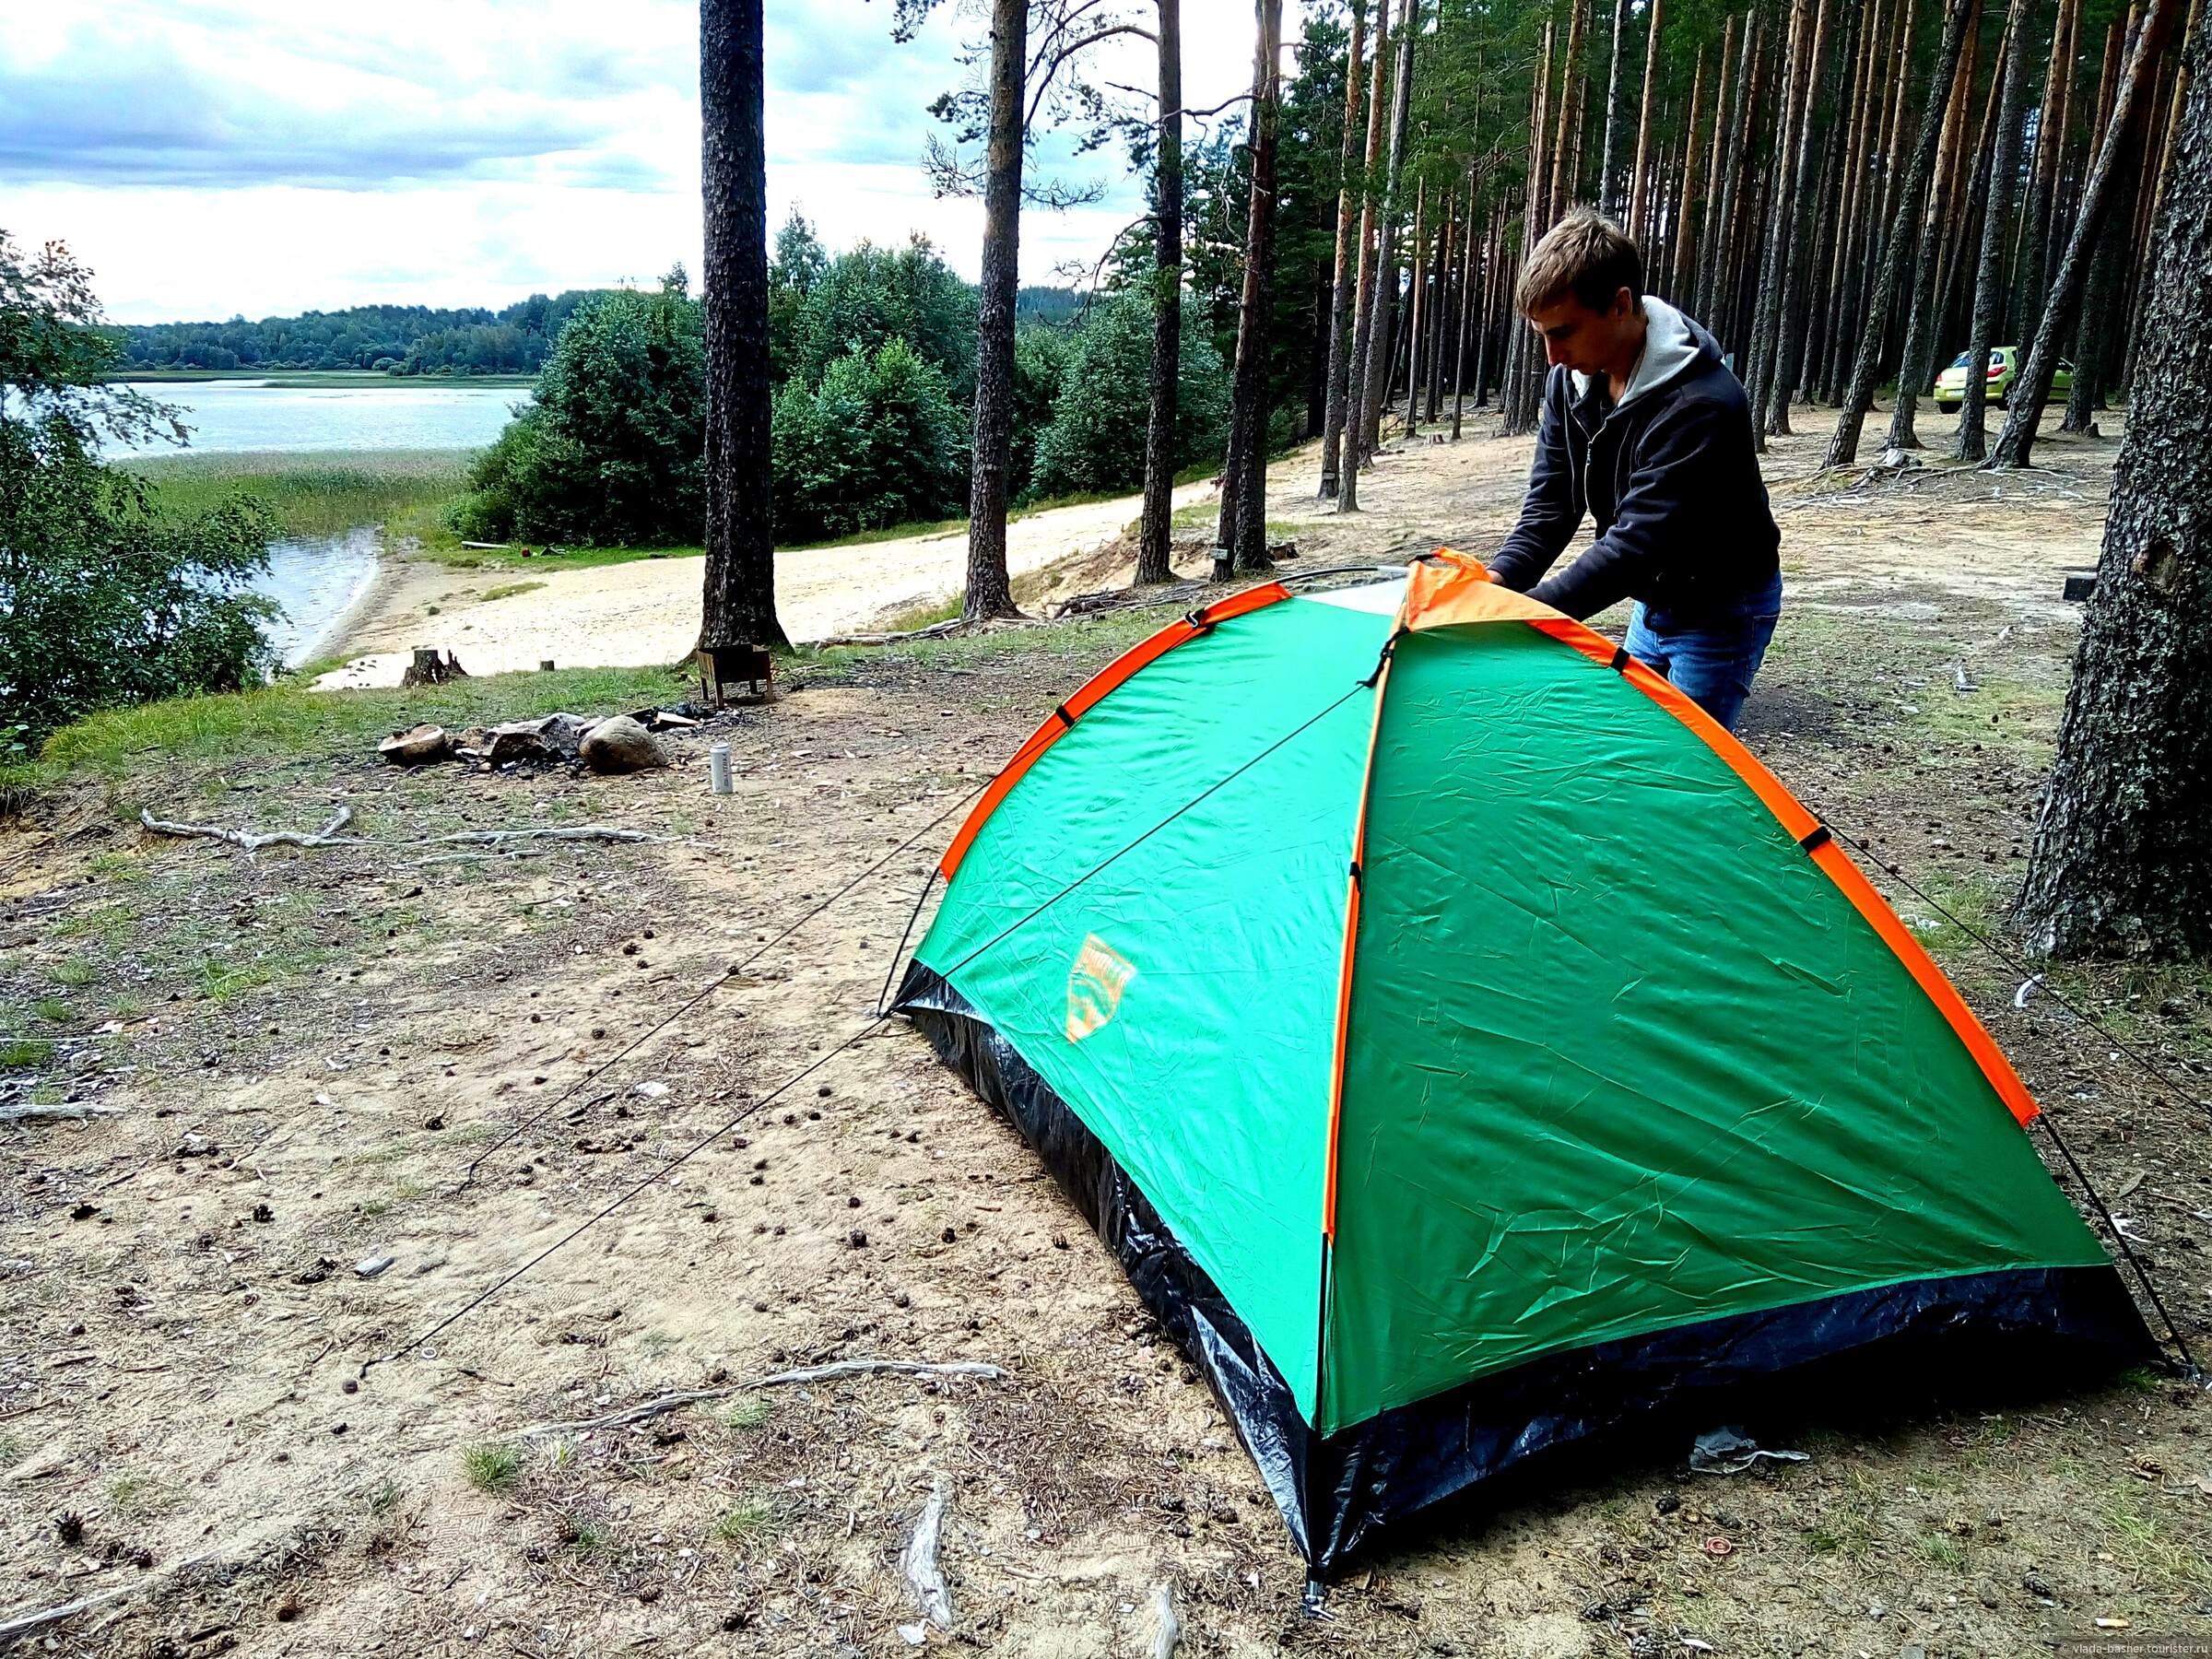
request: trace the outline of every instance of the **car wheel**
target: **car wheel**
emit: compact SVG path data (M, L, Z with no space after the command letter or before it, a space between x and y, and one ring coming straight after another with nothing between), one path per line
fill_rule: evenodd
M1959 403L1949 403L1937 401L1935 406L1938 412L1947 416L1956 413L1960 406Z

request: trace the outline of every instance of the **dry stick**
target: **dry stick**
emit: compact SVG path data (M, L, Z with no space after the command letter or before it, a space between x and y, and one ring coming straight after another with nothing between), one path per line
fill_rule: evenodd
M918 1518L914 1530L900 1558L900 1575L913 1594L924 1621L941 1630L950 1630L953 1621L948 1590L937 1561L940 1536L951 1493L950 1482L943 1474L934 1475L932 1491Z
M539 1424L522 1430L520 1437L526 1440L551 1435L594 1432L647 1421L693 1405L773 1386L809 1384L853 1376L887 1373L914 1376L971 1377L989 1381L1001 1380L1006 1373L997 1365L979 1361L927 1362L871 1359L854 1359L780 1372L732 1385L662 1395L591 1419Z
M1872 406L1889 318L1901 272L1903 258L1933 168L1968 24L1975 13L1975 0L1948 0L1943 34L1908 174L1882 255L1862 332L1849 391L1826 457L1827 467L1848 465L1853 461L1865 416Z
M148 808L141 808L141 823L149 831L178 838L206 838L234 845L251 854L269 846L281 844L312 848L341 844L359 844L357 837L336 841L335 833L351 820L351 806L341 806L321 830L312 834L288 830L260 832L230 830L156 818Z
M1149 1659L1173 1659L1182 1639L1182 1627L1174 1606L1171 1586L1164 1583L1155 1587L1153 1603L1155 1628Z
M18 1640L80 1614L122 1600L154 1586L187 1568L209 1559L206 1554L184 1558L126 1584L104 1590L75 1601L0 1618L0 1647Z
M2055 368L2057 335L2078 304L2091 250L2110 203L2112 172L2178 9L2178 0L2152 0L2152 8L2138 33L2124 76L2119 96L2084 188L2082 202L2056 276L2048 294L2025 370L2014 386L2006 422L1985 466L1995 470L2028 466Z

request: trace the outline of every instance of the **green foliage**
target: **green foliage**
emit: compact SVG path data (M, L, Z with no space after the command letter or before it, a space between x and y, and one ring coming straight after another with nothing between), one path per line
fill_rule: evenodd
M1038 443L1052 418L1077 349L1071 333L1059 328L1028 324L1017 334L1013 377L1010 495L1016 501L1030 498Z
M418 306L363 306L288 317L122 326L109 331L121 347L120 367L136 371L377 370L397 375L536 372L571 314L600 290L570 290L553 299L539 293L495 312L486 308L438 309Z
M471 539L503 540L517 536L596 546L697 544L704 531L705 349L701 307L686 296L679 273L654 293L618 288L588 301L570 319L540 378L535 403L522 411L471 469L474 492L454 512L455 528Z
M774 524L779 540L789 544L820 540L882 526L944 518L966 503L968 465L967 431L938 367L922 358L902 337L894 336L867 355L856 349L829 366L817 391L796 377L778 394L773 412Z
M973 398L977 302L974 291L944 261L925 237L916 236L903 248L890 251L865 241L820 266L806 286L794 336L792 375L811 388L819 386L832 366L858 352L871 356L890 338L903 338L917 356L941 371L952 400L964 406Z
M488 1442L471 1445L464 1449L462 1461L465 1477L471 1485L487 1493L503 1490L517 1483L521 1471L521 1456L516 1447L508 1443Z
M281 535L300 538L337 535L360 525L410 519L443 507L465 489L469 473L465 453L447 451L308 453L286 452L173 455L131 460L123 467L157 487L158 505L165 514L187 517L210 512L233 496L246 494L267 507Z
M1095 304L1075 342L1050 425L1038 441L1031 491L1045 496L1134 488L1142 483L1147 423L1153 309L1144 289L1131 288ZM1221 359L1209 339L1204 316L1192 307L1184 314L1178 369L1177 465L1218 450L1225 438L1229 399L1228 377Z
M142 397L101 386L120 350L100 323L88 272L58 246L29 260L0 232L0 718L33 739L89 710L191 692L240 688L261 680L275 660L259 626L275 609L245 586L265 566L273 524L260 505L233 497L195 514L164 514L144 480L100 463L96 448L103 436L135 441L180 434L174 413Z

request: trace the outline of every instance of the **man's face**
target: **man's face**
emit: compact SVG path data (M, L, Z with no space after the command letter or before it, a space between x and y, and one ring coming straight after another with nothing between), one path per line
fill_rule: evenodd
M1587 375L1601 375L1617 365L1632 333L1636 308L1632 292L1625 286L1617 291L1612 304L1603 311L1593 310L1571 292L1554 304L1530 314L1529 324L1544 341L1547 363Z

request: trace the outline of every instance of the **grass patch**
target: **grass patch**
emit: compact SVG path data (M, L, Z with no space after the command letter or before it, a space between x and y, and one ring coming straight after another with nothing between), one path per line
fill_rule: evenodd
M53 1052L53 1043L49 1040L30 1038L18 1038L0 1041L0 1070L24 1069L42 1065L50 1062ZM0 1463L5 1463L7 1459L0 1457Z
M151 1476L125 1474L110 1482L106 1489L107 1507L112 1513L133 1519L142 1519L160 1513L175 1506L182 1494L174 1483Z
M286 537L335 535L362 525L389 523L401 518L441 517L446 506L465 489L470 451L257 453L161 456L129 461L125 467L156 487L159 508L172 517L197 516L241 492L265 502Z
M266 755L296 759L315 753L355 752L389 732L428 720L454 727L478 722L488 724L558 712L634 708L681 691L690 681L663 666L525 672L482 677L439 687L315 692L291 682L244 692L171 700L94 715L53 734L42 752L48 768L127 773L151 757L196 759Z
M754 1395L736 1400L721 1414L723 1422L732 1430L747 1430L758 1428L768 1420L773 1411L771 1403L763 1397Z
M481 1491L495 1492L511 1488L519 1478L521 1471L521 1453L515 1446L501 1441L473 1444L464 1449L462 1458L464 1472L470 1484Z
M68 988L80 989L92 984L97 973L91 964L79 958L69 958L56 964L51 969L51 974L55 982Z
M774 1513L766 1504L748 1500L727 1511L712 1524L712 1536L726 1545L741 1546L758 1539L769 1532L774 1525Z
M547 584L543 582L528 581L498 585L485 591L479 597L481 601L488 602L517 595L542 589Z
M69 1022L75 1016L75 1012L70 1004L57 998L44 998L35 1004L33 1010L38 1017L51 1023L58 1024Z

